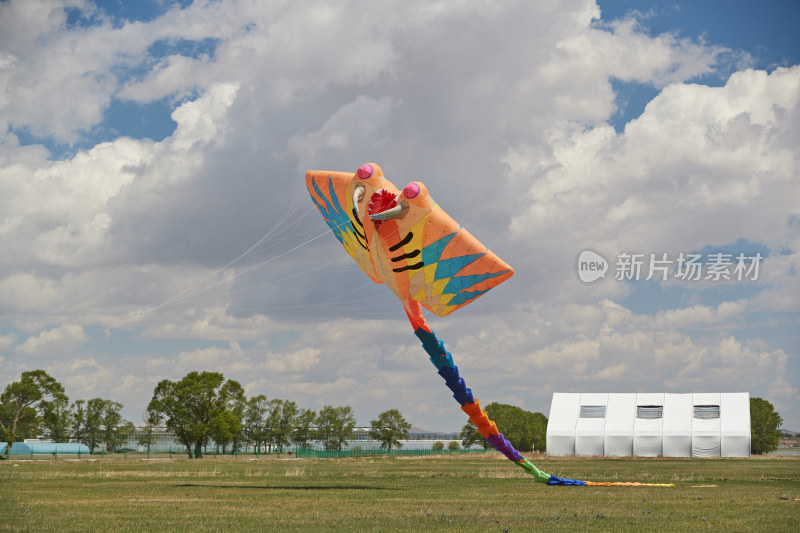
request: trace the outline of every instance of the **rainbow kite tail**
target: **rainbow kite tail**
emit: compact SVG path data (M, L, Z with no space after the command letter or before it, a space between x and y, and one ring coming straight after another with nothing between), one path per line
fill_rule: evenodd
M494 448L534 477L535 481L550 485L573 486L675 486L671 484L646 484L635 482L593 482L560 477L544 473L517 451L498 429L495 422L489 419L487 412L481 408L478 399L473 397L471 389L467 387L463 378L459 376L458 367L454 364L452 356L445 348L443 342L438 339L423 317L420 304L414 301L409 301L405 308L415 334L420 340L431 361L435 366L464 412L469 416L469 420L476 426L479 434L491 444Z
M463 378L459 376L458 368L454 363L451 355L445 348L443 342L438 339L423 317L420 304L415 301L409 301L405 308L415 334L422 342L422 346L429 355L431 361L435 366L464 412L469 416L469 420L476 426L479 434L491 444L494 448L534 477L535 481L548 484L580 485L586 483L576 480L566 480L542 472L526 458L518 452L504 436L499 431L494 421L490 420L486 411L481 408L478 400L473 397L471 389L467 387Z

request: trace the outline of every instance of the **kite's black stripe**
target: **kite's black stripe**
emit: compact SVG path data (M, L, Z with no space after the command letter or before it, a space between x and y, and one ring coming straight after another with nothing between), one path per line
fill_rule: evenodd
M361 222L357 212L355 208L353 208L352 211L353 217L358 224L363 228L363 223Z
M413 232L409 232L401 241L394 245L389 248L389 251L393 252L409 243L412 240L413 236Z
M358 243L363 248L368 251L368 247L366 245L366 237L358 231L353 223L351 221L351 226L356 236L356 240Z
M413 265L408 265L401 267L393 269L393 272L399 273L408 270L416 270L421 268L424 267L424 264L425 263L421 262Z
M366 241L365 236L364 234L360 232L352 222L351 220L351 226L353 230L356 234L359 237L363 240Z
M395 257L391 259L392 262L396 262L400 261L404 259L409 259L417 256L420 254L420 250L418 249L412 252Z

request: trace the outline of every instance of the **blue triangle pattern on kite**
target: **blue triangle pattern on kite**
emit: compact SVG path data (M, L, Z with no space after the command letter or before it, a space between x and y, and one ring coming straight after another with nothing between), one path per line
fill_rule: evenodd
M328 200L317 186L316 180L311 180L316 193L325 203L324 205L317 201L317 199L311 194L312 199L322 214L325 221L331 229L339 242L343 244L343 238L342 233L344 228L349 228L349 218L344 211L339 203L333 187L333 182L329 179L329 186L331 201Z
M455 294L478 283L505 273L509 271L505 270L504 271L481 274L477 274L464 276L456 276L452 277L443 290L443 293L448 294Z
M457 232L445 236L430 244L424 247L421 252L421 259L423 264L428 265L438 262L443 252L444 248L448 245L451 240L457 233Z
M457 294L450 300L449 305L460 305L478 297L485 293L489 291L490 289L475 291L464 291Z
M485 251L484 253L466 255L454 257L438 261L437 267L434 277L437 280L449 278L455 276L460 270L474 261L485 255Z

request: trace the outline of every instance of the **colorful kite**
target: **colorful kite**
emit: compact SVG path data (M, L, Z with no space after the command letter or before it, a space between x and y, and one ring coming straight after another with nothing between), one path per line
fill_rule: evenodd
M422 315L422 306L440 317L468 304L513 275L513 269L488 249L441 209L429 195L424 184L412 181L401 192L385 178L379 166L365 163L355 174L342 172L310 171L306 173L306 185L318 209L336 237L359 266L373 281L386 284L400 298L416 335L448 387L482 437L509 459L533 475L536 481L553 485L611 485L644 486L640 483L593 482L556 477L540 471L506 440L466 385L443 342L438 339Z

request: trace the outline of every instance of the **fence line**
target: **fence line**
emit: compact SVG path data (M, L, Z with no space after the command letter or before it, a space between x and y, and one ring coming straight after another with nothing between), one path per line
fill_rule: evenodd
M270 452L263 451L253 446L244 446L240 448L228 448L224 450L218 446L203 446L203 457L232 456L236 458L240 455L253 456L257 458L261 456L269 456L294 455L299 458L330 458L384 456L417 456L440 455L454 455L487 452L485 448L450 449L446 448L440 449L431 448L407 447L388 449L376 447L366 447L356 446L339 450L326 450L322 445L312 447L290 446L281 451L274 450ZM134 451L124 450L117 452L108 452L103 449L88 453L80 451L70 452L57 451L49 452L31 450L22 451L12 450L9 455L18 459L23 458L33 460L51 458L55 460L66 457L79 460L88 456L105 458L109 457L118 458L143 457L148 459L152 456L159 457L167 456L171 459L175 456L192 457L184 445L176 448L171 447L167 450L158 450Z
M307 448L297 447L296 452L298 458L328 458L351 457L363 457L380 455L387 456L417 456L440 455L454 455L474 453L483 453L489 450L481 448L479 449L455 449L457 450L424 448L412 449L396 448L392 449L374 448L355 448L340 450L329 450L313 448Z

